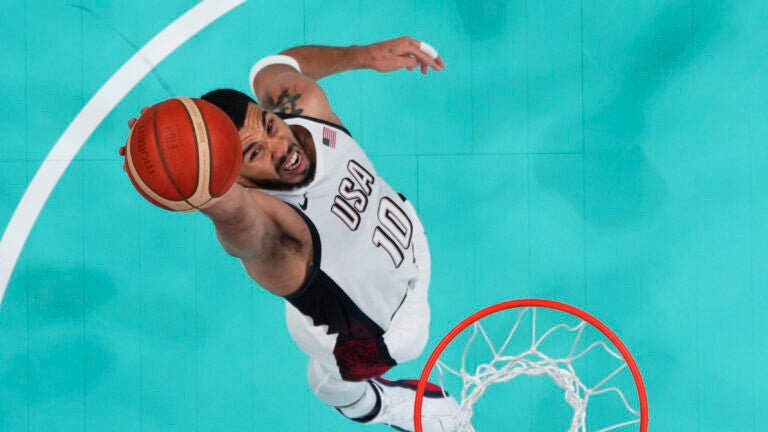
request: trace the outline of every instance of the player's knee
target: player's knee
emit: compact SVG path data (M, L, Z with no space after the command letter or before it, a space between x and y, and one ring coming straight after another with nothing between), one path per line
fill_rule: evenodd
M309 385L312 391L318 399L327 404L335 407L348 405L359 399L369 385L365 382L350 382L342 380L338 373L331 370L333 366L329 364L323 364L314 360L310 360L307 371L307 376Z
M420 356L426 346L428 338L428 326L422 326L421 328L417 327L413 327L409 329L411 331L402 331L389 335L385 335L385 340L390 351L392 358L399 364L412 360Z

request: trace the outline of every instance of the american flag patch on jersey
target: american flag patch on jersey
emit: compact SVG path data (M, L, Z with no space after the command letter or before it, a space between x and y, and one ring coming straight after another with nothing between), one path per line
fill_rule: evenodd
M327 146L331 148L335 148L336 138L336 131L333 130L327 127L323 127L322 138L322 143Z

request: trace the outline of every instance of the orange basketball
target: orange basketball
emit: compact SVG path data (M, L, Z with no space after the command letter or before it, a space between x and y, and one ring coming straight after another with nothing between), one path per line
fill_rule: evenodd
M125 150L125 168L135 188L151 203L165 209L175 211L192 211L206 207L228 190L237 178L242 162L240 139L235 125L224 112L214 105L201 99L177 97L159 103L147 109L132 127Z

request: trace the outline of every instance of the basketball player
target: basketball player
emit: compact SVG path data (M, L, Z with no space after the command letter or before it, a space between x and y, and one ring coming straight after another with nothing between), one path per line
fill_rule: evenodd
M334 112L317 81L326 76L354 69L372 69L382 72L419 68L422 73L444 69L443 61L431 47L407 36L364 46L337 47L301 46L258 61L250 72L250 84L260 103L235 90L217 90L202 96L225 111L238 128L242 146L243 165L237 183L213 205L201 211L214 222L219 240L227 252L241 260L247 272L260 286L285 299L288 329L293 339L309 357L308 380L315 395L347 417L360 423L383 423L399 430L414 431L415 380L390 381L380 377L395 365L419 357L427 341L430 312L427 297L430 274L430 257L422 226L409 200L395 192L377 173L367 156ZM444 432L454 430L452 415L458 408L456 401L432 384L424 400L422 423L425 431Z

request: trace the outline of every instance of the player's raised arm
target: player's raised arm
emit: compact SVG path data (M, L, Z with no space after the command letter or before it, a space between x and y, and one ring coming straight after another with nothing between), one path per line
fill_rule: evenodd
M402 36L397 38L362 46L354 45L347 47L302 46L286 50L282 54L296 59L302 68L302 74L317 81L327 76L355 69L371 69L380 72L390 72L401 69L412 70L419 67L422 73L426 74L429 68L439 71L443 69L445 65L433 47L426 43L407 36Z
M265 57L255 64L251 71L250 80L254 93L265 108L288 114L303 114L340 124L341 122L331 109L327 98L317 81L327 76L356 69L370 69L382 72L389 72L401 69L413 70L418 67L424 75L429 69L442 70L445 65L435 49L427 43L407 36L403 36L398 38L362 46L335 47L314 45L301 46L288 49L276 56Z

